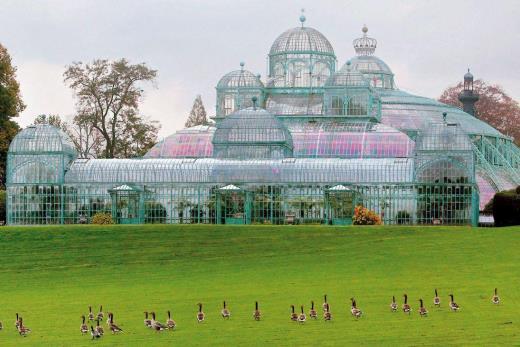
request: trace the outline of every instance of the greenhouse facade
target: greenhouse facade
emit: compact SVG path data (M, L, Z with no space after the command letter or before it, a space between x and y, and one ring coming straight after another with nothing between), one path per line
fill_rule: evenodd
M355 205L362 205L378 213L385 224L440 224L477 225L479 212L496 192L520 185L520 152L511 139L473 115L472 108L465 104L464 111L428 98L413 95L397 89L393 74L388 65L374 55L377 43L363 27L363 36L353 42L356 55L337 70L333 46L319 31L306 26L302 15L300 25L281 34L274 42L269 53L268 76L264 81L241 64L240 69L224 75L217 85L216 111L213 125L182 129L160 141L141 159L105 159L79 158L70 137L50 125L30 126L20 132L11 143L8 155L7 198L7 222L12 225L89 223L96 212L110 213L116 223L305 224L351 224ZM461 101L479 99L473 93L473 77L469 72L464 76L465 86Z

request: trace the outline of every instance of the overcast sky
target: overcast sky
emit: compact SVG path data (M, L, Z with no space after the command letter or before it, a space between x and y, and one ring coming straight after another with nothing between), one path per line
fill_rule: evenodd
M436 99L446 86L458 83L469 66L477 78L502 85L511 96L520 100L520 0L448 1L290 0L261 0L251 1L199 0L153 1L64 0L48 1L0 0L0 43L7 47L18 70L18 77L27 108L18 120L24 126L30 124L36 115L56 113L66 118L74 113L74 100L71 92L63 83L62 75L66 65L74 61L87 62L96 58L115 59L125 57L133 63L145 62L159 73L157 89L147 85L145 98L141 108L143 114L162 123L161 136L165 136L182 127L196 95L201 94L208 113L213 116L215 107L215 86L221 76L228 72L239 68L239 62L244 60L247 69L266 77L266 57L272 42L285 30L297 26L301 8L305 8L306 25L317 29L328 38L335 50L340 68L353 54L352 40L359 37L364 23L369 27L369 36L378 39L376 55L384 60L394 72L397 86L401 89Z

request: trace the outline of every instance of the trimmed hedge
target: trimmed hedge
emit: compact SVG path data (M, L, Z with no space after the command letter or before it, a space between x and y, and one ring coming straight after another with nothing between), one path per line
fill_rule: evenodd
M520 225L520 186L513 190L496 193L493 199L493 214L495 226L505 226Z
M114 224L112 217L110 214L102 212L98 212L92 217L91 224L105 225L110 224Z

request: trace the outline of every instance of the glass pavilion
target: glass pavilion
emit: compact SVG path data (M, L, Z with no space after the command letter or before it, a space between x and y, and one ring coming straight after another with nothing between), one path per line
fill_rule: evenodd
M215 124L180 130L156 144L143 159L98 159L78 158L73 144L66 134L48 125L30 126L19 133L11 144L8 155L8 224L63 224L88 222L96 212L109 212L117 223L305 224L350 224L355 205L366 206L381 215L385 224L477 224L479 211L497 191L520 185L520 152L511 139L477 118L463 111L428 98L412 95L396 88L393 74L388 65L374 55L377 43L363 27L363 36L353 42L356 55L336 71L336 58L332 45L319 31L306 26L302 15L300 25L281 34L274 42L269 53L267 80L243 68L228 73L218 82Z

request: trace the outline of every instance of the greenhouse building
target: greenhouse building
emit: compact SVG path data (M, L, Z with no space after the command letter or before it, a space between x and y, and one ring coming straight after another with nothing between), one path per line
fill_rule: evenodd
M97 212L109 213L116 223L307 224L351 224L355 206L362 205L379 214L385 224L443 224L476 225L480 211L497 191L508 189L520 184L520 151L510 138L474 116L474 104L479 98L473 91L473 76L468 72L464 77L463 110L399 90L392 70L384 61L374 55L377 43L363 27L362 37L353 41L355 55L338 69L334 49L325 36L307 25L302 15L300 25L284 32L273 43L268 55L268 75L265 79L245 69L243 62L238 70L225 74L216 85L216 109L212 124L180 130L157 143L143 158L123 159L79 158L72 141L66 134L49 125L30 126L21 131L11 143L8 154L7 201L7 222L12 225L89 223Z

